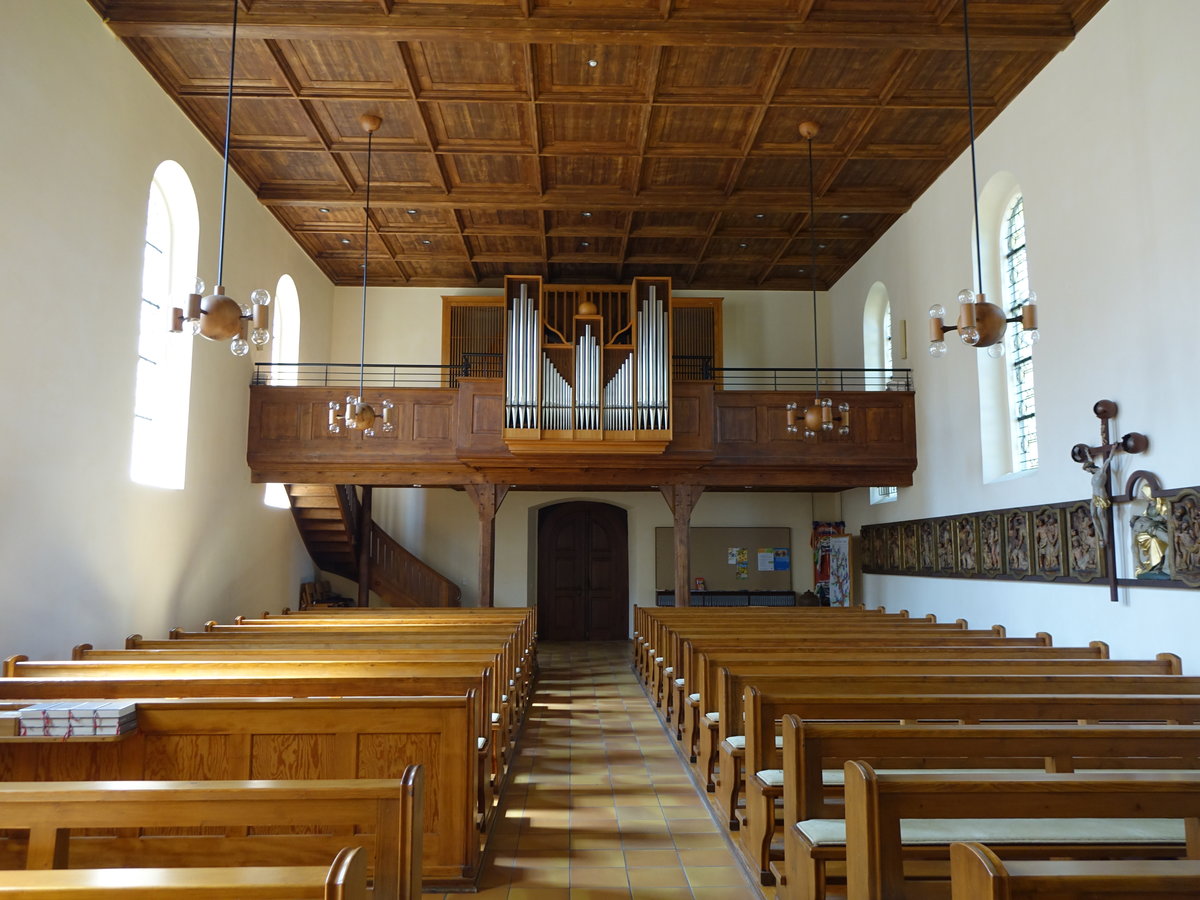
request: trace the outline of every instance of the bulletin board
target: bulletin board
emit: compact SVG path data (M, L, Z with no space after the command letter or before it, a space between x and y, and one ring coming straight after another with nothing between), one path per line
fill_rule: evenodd
M697 578L704 578L704 590L715 591L793 590L792 574L797 562L791 546L791 529L786 527L698 527L690 529L690 566L693 590ZM669 590L674 588L674 533L672 527L657 527L655 533L656 589ZM731 548L746 550L745 578L737 578L738 564L729 562ZM811 558L807 553L802 563L811 568ZM770 552L770 569L766 569Z

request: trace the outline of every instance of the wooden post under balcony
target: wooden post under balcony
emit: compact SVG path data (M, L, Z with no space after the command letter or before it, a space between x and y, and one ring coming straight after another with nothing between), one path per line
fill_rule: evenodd
M357 607L369 607L371 578L371 555L370 551L372 516L372 487L364 484L359 510L358 531L358 584Z
M672 484L660 486L660 490L673 514L674 526L674 570L675 602L676 608L690 605L690 520L695 506L705 489L703 485Z
M509 489L509 485L483 484L469 484L464 485L466 491L476 505L480 523L480 548L479 575L480 607L494 607L495 521L495 517Z

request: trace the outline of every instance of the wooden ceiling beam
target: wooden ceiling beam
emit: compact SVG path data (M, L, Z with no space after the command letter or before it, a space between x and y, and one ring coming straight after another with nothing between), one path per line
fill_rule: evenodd
M687 195L672 197L669 202L660 197L605 195L593 195L585 201L590 208L608 210L657 210L665 206L682 211L725 212L749 213L775 211L793 212L807 206L807 193L802 190L789 193L776 192L764 193L740 192L730 197L696 199ZM401 187L379 185L372 188L372 207L407 207L416 204L429 209L528 209L531 205L550 210L576 210L583 201L577 197L540 197L531 192L495 193L463 192L449 195L424 192ZM864 189L860 191L839 191L816 199L817 212L902 214L910 208L911 201L900 191ZM301 187L293 188L265 186L259 192L259 201L269 207L306 207L361 208L365 199L358 193L333 196L329 189Z
M606 17L602 19L539 15L529 17L449 14L408 9L391 13L363 12L248 13L239 18L239 34L245 38L308 41L334 40L451 41L475 41L484 36L491 42L558 44L654 44L674 46L742 46L829 49L848 48L859 49L960 50L963 39L959 28L926 20L882 24L870 18L848 22L797 21L793 18L663 19ZM180 3L168 7L113 3L107 11L109 28L121 38L226 38L230 25L228 17L212 8ZM1049 20L1043 16L1028 24L996 23L983 20L972 23L972 45L980 51L1053 52L1064 50L1076 34L1069 17L1061 16Z

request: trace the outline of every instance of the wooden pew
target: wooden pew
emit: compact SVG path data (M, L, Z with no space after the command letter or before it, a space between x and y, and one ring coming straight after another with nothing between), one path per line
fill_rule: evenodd
M256 865L268 859L313 861L328 857L330 847L342 842L357 828L370 855L375 897L391 900L418 900L420 893L420 830L414 826L422 808L422 774L419 766L409 766L401 779L272 781L140 781L18 782L5 784L0 793L0 820L7 829L29 832L24 847L24 868L34 870L81 868L180 865L190 859L221 860L230 865ZM144 834L146 829L172 829L172 834ZM291 832L269 834L260 830L284 827ZM116 830L116 834L100 835L94 829ZM124 837L128 830L144 833L139 837Z
M800 862L803 852L793 828L798 821L844 818L841 784L843 765L849 760L865 760L877 768L952 770L1011 770L1024 768L1032 771L1071 772L1078 768L1193 769L1200 765L1200 727L1153 725L1075 725L1038 723L977 725L809 722L791 714L784 716L782 785L783 813L781 824L785 840L783 867L771 862L771 871L778 876L786 872L776 893L782 899L811 894L814 888L795 894L791 886L812 879L811 865ZM778 780L767 775L767 782L774 785ZM763 859L771 848L763 848Z
M473 690L462 696L330 698L246 698L140 699L137 731L114 739L0 738L0 783L18 781L168 780L323 779L400 778L409 764L422 764L425 774L422 870L427 890L470 888L477 876L483 841L476 827L476 702ZM347 838L334 834L322 851L331 855ZM286 849L294 836L268 838ZM10 699L3 708L16 708L26 703Z
M366 852L360 847L347 847L338 852L331 866L257 866L193 868L120 868L6 871L0 873L0 898L37 898L41 900L95 900L112 896L127 900L154 900L177 897L190 900L275 900L284 896L300 900L366 900Z
M851 761L845 766L847 881L847 900L899 900L928 895L927 887L905 881L900 821L904 818L909 841L917 830L928 833L927 852L938 846L946 859L950 842L978 839L980 831L995 827L988 821L1016 818L1042 820L1036 825L1052 837L1012 841L1017 847L1046 856L1069 856L1073 845L1086 847L1099 843L1114 846L1161 842L1143 837L1133 827L1121 822L1093 826L1061 821L1068 819L1179 819L1178 828L1146 826L1146 831L1176 831L1179 854L1195 860L1200 858L1200 773L1123 774L1041 774L981 777L958 775L881 775L866 763ZM917 822L930 819L969 819L961 825Z
M1044 658L1038 652L1056 648L1009 648L884 647L825 650L760 651L756 653L725 650L718 646L702 650L686 642L688 669L694 678L678 688L680 692L692 688L677 704L688 714L677 725L687 726L676 734L685 738L692 757L696 756L704 714L716 711L716 676L722 666L736 671L749 665L766 673L772 666L779 670L834 675L839 667L851 665L864 674L884 668L898 671L936 666L938 671L948 674L984 673L1001 669L1011 674L1069 674L1073 673L1150 674L1179 674L1182 664L1174 654L1161 654L1154 660L1118 661L1099 658L1069 659L1055 655Z
M955 843L950 848L952 900L1038 900L1051 896L1056 900L1193 900L1200 895L1200 860L1153 860L1087 861L1069 860L1003 861L987 847L978 843Z
M1200 677L1117 675L1023 675L992 672L985 676L929 674L842 674L833 679L817 675L765 672L750 668L732 672L723 666L718 673L718 719L715 730L719 738L719 778L715 796L718 809L727 814L734 829L741 779L742 756L749 772L779 768L779 718L769 721L756 717L752 736L750 713L741 702L751 686L770 691L803 694L911 695L916 694L1034 694L1049 695L1116 694L1179 694L1200 697ZM702 742L701 763L711 767L711 742ZM746 722L742 743L736 740L744 715ZM789 710L803 716L803 711Z
M942 694L882 695L772 694L751 686L746 692L748 754L758 754L752 743L767 731L764 723L771 722L770 734L774 736L774 723L791 714L807 722L957 722L969 725L984 722L1028 722L1039 726L1056 723L1070 724L1082 721L1101 723L1200 723L1200 697L1185 695L1058 694L1054 695L1021 694L991 695L982 693L954 695ZM815 888L824 884L825 865L845 858L843 844L806 845L793 828L785 834L789 897L824 896Z

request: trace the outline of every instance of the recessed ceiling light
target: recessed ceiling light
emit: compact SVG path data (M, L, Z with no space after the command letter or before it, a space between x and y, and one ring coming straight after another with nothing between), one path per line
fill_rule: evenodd
M423 245L431 245L432 243L433 242L429 239L423 239L422 242Z
M757 219L764 219L767 215L763 213L757 213L753 216Z
M818 244L818 248L821 249L826 249L826 246L828 245L821 243L823 244Z
M349 245L351 242L350 240L346 238L341 238L341 243L345 245Z
M581 247L585 248L590 246L590 242L586 241L581 241L580 244Z
M589 67L594 68L598 66L598 61L595 59L588 59L587 64Z
M797 271L799 273L804 273L806 269L802 268L798 268Z
M326 207L320 207L318 211L321 213L328 213L331 211L330 208Z
M588 218L592 217L592 213L589 211L585 211L581 213L582 217L587 218Z
M406 209L406 213L410 215L414 215L418 213L418 209L408 208L410 209Z
M738 244L740 248L747 248L748 244L746 242L742 242Z
M851 218L850 214L841 214L840 218L843 220L847 220Z

